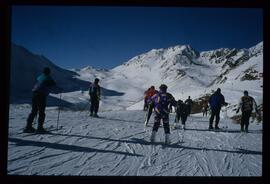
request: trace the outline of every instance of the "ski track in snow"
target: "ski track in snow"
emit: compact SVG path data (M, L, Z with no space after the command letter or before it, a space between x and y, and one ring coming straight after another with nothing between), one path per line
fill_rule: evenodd
M221 119L220 125L229 123L229 127L223 131L208 131L208 117L201 117L201 115L191 115L186 122L186 130L176 129L171 129L171 136L172 144L167 146L163 146L164 138L164 131L161 126L158 131L155 144L150 144L149 140L153 123L153 115L149 123L150 127L144 127L144 111L128 111L106 112L99 113L102 118L92 118L88 116L88 112L62 111L60 117L60 124L62 128L58 130L54 130L49 134L26 134L21 132L25 124L21 122L22 114L28 115L29 108L16 108L11 105L10 112L11 116L9 124L8 169L8 174L25 175L63 175L96 176L262 176L262 124L258 125L254 123L250 123L250 133L239 133L240 126L231 123L229 119ZM50 127L56 127L57 110L49 110L46 117L45 128ZM174 114L170 114L170 124L172 124L174 119Z

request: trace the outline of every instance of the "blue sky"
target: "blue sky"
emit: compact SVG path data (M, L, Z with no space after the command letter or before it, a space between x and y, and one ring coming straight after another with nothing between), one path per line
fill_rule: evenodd
M263 40L263 9L231 8L195 8L173 7L108 7L102 6L98 7L92 6L12 6L12 42L23 46L36 54L41 54L45 56L57 65L64 68L81 68L89 65L98 68L103 68L110 69L123 63L135 56L143 53L155 48L165 48L176 45L188 44L198 51L205 51L224 47L229 48L248 48L258 43Z

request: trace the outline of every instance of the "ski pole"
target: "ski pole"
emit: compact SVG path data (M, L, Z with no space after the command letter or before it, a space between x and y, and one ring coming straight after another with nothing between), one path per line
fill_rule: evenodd
M58 125L60 112L61 106L61 97L62 93L60 93L60 104L58 108L58 112L57 123L57 131L58 129Z

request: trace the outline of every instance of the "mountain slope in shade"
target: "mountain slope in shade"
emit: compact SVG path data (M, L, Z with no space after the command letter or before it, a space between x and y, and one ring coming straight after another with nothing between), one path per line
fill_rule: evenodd
M47 58L41 55L37 55L32 53L23 47L18 45L12 44L11 55L10 78L10 99L11 103L30 103L32 94L31 90L36 81L36 79L42 72L44 67L49 67L51 70L51 74L57 85L64 89L64 93L68 93L76 91L84 90L84 91L88 90L91 81L87 81L78 79L78 75L76 72L60 68L54 64ZM60 103L58 99L60 94L56 95L49 96L49 105L59 105ZM103 95L108 95L115 96L123 94L115 91L102 88ZM64 102L66 103L61 105L72 105L71 102Z

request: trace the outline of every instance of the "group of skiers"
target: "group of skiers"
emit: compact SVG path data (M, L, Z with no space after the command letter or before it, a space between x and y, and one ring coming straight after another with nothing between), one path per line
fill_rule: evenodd
M180 128L176 126L179 125L179 120L181 117L182 124L182 128L185 129L185 123L191 111L192 106L193 102L189 96L185 103L181 100L176 101L172 95L167 92L167 87L164 83L159 87L159 91L155 90L155 94L145 97L146 107L148 106L148 111L146 115L145 126L148 124L153 108L155 112L154 123L151 134L150 139L151 143L155 141L156 134L160 125L161 120L163 121L163 125L165 134L165 143L168 144L170 143L170 135L169 120L170 106L174 106L176 110L175 109L176 114L175 121L175 128ZM218 125L220 120L220 113L222 106L226 106L229 104L225 100L224 96L221 94L221 90L219 87L210 97L208 102L203 106L203 115L205 114L207 115L208 108L208 104L209 103L211 111L211 115L209 121L209 130L216 129L220 129ZM240 101L236 112L237 114L241 108L242 114L240 126L241 128L241 132L248 132L249 120L251 116L253 109L255 109L257 114L259 113L257 107L256 101L252 97L248 95L248 91L244 91L244 96L240 98ZM215 124L213 127L214 118L215 120ZM154 85L150 88L154 89Z
M144 110L147 110L145 121L145 126L147 126L153 110L155 114L154 119L154 123L150 139L151 143L155 141L156 134L162 119L165 135L165 143L169 144L170 140L169 113L171 112L170 107L174 107L176 112L175 123L175 128L179 128L179 121L181 118L182 127L184 130L187 118L191 112L193 102L190 97L184 102L181 100L176 101L172 94L167 92L168 87L164 84L161 84L158 92L153 85L145 92L144 103ZM47 132L43 127L45 119L45 112L47 97L53 88L57 92L62 92L62 88L56 86L56 83L50 75L51 71L49 67L45 67L42 74L38 76L37 81L32 90L33 93L32 98L32 110L28 117L24 131L28 133L33 132L42 133ZM208 102L211 110L211 115L209 121L209 130L214 129L219 129L220 112L222 105L229 105L225 101L225 97L221 94L221 90L219 87L210 97ZM248 95L248 91L244 91L244 96L240 100L236 113L241 109L242 113L241 124L241 131L248 132L249 120L254 108L258 114L256 102L252 97ZM89 94L91 103L90 110L90 116L98 117L99 104L101 95L98 77L92 82L89 89ZM39 115L38 120L38 125L37 130L32 127L33 121L37 114ZM207 114L208 104L205 104L203 112ZM215 125L213 128L213 122L215 118Z

